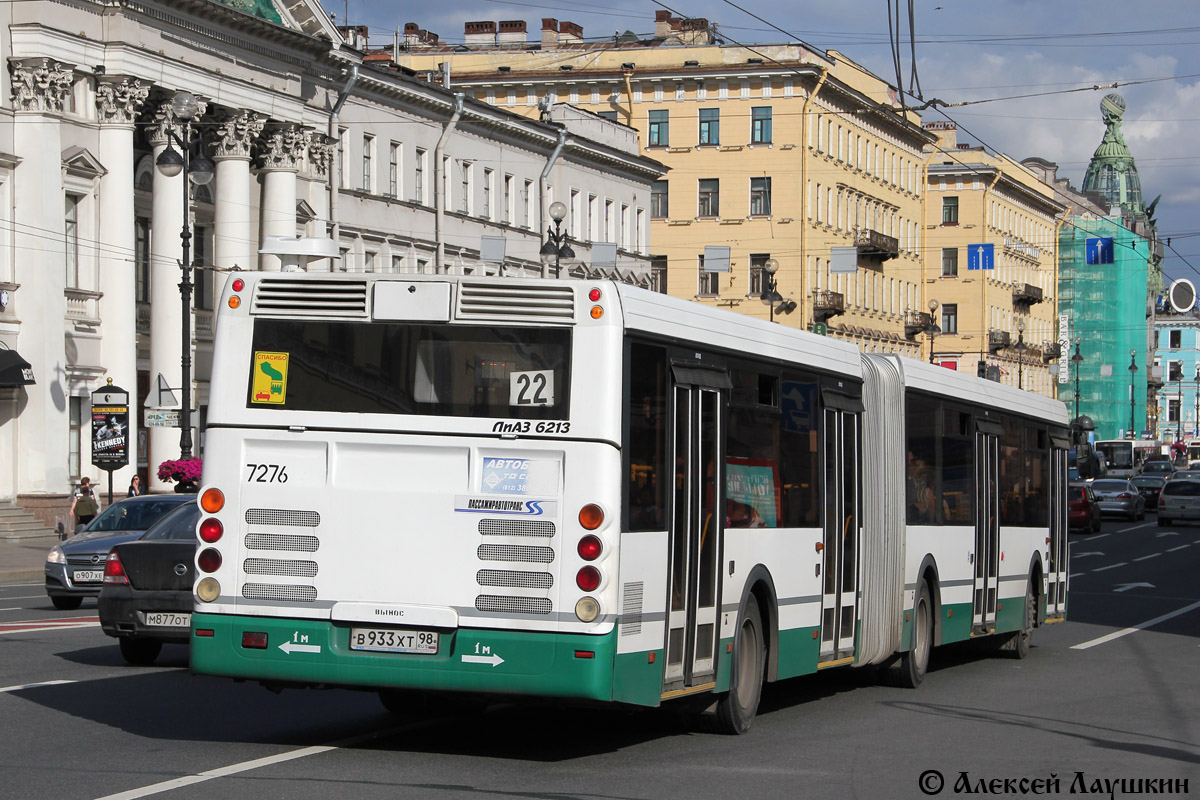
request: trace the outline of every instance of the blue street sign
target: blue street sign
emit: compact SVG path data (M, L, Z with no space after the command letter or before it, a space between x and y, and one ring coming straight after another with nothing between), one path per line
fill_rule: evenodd
M1086 263L1090 265L1107 264L1114 264L1114 239L1110 237L1098 237L1096 238L1087 238L1085 241Z
M967 246L968 252L968 270L993 270L995 267L994 254L994 244L970 244Z

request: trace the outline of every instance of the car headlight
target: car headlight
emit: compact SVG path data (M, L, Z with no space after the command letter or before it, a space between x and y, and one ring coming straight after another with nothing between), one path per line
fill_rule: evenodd
M60 564L66 564L67 560L60 546L55 545L49 552L46 559L47 563Z

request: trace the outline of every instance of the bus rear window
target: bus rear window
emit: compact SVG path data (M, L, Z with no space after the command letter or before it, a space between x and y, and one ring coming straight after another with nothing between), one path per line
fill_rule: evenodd
M261 317L255 323L246 407L329 412L546 419L567 419L571 331L553 328L460 326L441 324L387 323L266 319Z

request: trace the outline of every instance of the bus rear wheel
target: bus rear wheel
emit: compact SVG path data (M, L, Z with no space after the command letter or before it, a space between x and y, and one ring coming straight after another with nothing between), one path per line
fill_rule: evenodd
M760 610L754 597L750 597L739 621L735 641L731 689L718 701L714 727L718 732L736 735L744 734L750 729L760 702L766 663L766 650Z
M1030 651L1033 632L1036 619L1036 606L1037 598L1033 589L1033 577L1031 576L1027 589L1025 600L1025 607L1023 627L1010 635L1008 639L1001 645L1001 650L1016 659L1023 659L1027 657Z
M892 668L896 685L906 688L917 688L923 680L928 668L933 641L933 613L929 590L924 579L919 582L913 614L912 647L900 657L899 662Z

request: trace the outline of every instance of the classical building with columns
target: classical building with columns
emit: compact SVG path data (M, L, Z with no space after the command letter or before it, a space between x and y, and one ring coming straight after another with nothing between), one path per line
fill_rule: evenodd
M90 393L109 381L131 392L130 466L114 473L115 493L122 495L136 469L153 490L168 490L154 477L157 463L180 455L179 429L141 427L146 400L159 374L178 396L182 381L184 210L189 212L189 254L195 282L190 345L196 450L201 456L215 310L229 271L281 268L280 256L259 253L268 237L331 237L341 255L308 264L311 270L544 275L540 254L552 201L577 189L602 198L611 214L572 244L580 257L575 269L649 283L649 188L667 169L639 152L635 133L595 115L563 109L534 120L451 91L389 63L374 63L346 41L315 0L28 0L0 4L0 52L8 69L0 71L0 503L15 502L50 523L64 514L79 477L105 478L91 463ZM155 168L156 160L184 131L170 101L183 90L197 97L199 109L189 128L215 166L213 181L201 186Z

